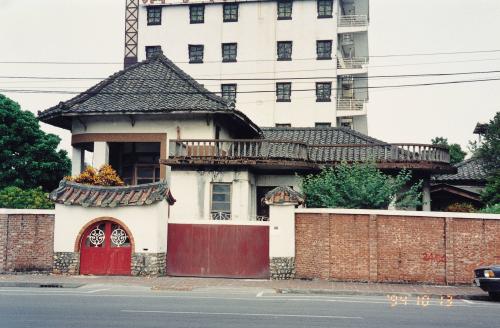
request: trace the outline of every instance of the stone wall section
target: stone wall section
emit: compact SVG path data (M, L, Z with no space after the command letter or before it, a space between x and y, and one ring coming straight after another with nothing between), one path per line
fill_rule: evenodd
M54 252L54 264L53 273L58 274L62 274L77 275L79 274L80 256L79 252Z
M134 276L161 276L165 275L166 271L166 253L132 253L131 270L131 274Z
M473 271L477 266L500 262L500 220L493 219L401 216L393 215L314 213L296 213L296 248L295 269L297 278L338 280L349 281L425 283L438 284L470 284L473 278Z
M0 272L48 272L52 271L53 263L53 248L54 218L54 214L0 214Z
M295 258L291 257L275 257L270 259L270 276L272 280L286 280L295 278Z

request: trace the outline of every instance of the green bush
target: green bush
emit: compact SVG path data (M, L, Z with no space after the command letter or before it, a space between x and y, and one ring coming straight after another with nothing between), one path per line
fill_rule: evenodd
M484 213L493 214L500 214L500 203L497 203L497 204L483 208L480 212Z
M394 177L385 174L378 169L374 163L353 164L351 165L344 163L334 168L327 168L323 170L318 174L305 176L302 180L302 190L306 197L306 203L308 207L325 208L387 209L392 200L396 199L396 206L403 208L409 208L421 205L421 183L415 184L405 191L406 188L411 179L411 173L404 170Z
M41 187L37 188L24 190L17 187L11 186L0 189L0 208L25 209L54 209L54 203L48 199L48 194L43 191Z

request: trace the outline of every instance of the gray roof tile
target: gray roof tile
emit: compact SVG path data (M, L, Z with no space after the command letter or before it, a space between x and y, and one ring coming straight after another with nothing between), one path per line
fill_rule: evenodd
M481 160L476 158L471 158L455 165L457 169L457 174L449 174L437 175L433 176L433 181L436 182L470 181L471 182L484 182L487 177L487 173L482 164Z

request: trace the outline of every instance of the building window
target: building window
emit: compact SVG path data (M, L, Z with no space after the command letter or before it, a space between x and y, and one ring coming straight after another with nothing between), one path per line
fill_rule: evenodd
M150 6L148 7L147 8L147 25L161 25L161 19L162 7L158 6Z
M293 1L291 0L278 0L277 6L278 20L288 20L292 19Z
M190 23L193 24L197 24L204 23L204 19L205 7L204 5L190 5L189 9L190 11Z
M277 60L279 61L283 61L292 60L292 41L278 41L277 44Z
M319 102L330 102L331 100L331 82L319 82L317 83L316 84L316 101Z
M239 7L238 3L234 3L236 4L224 4L223 7L223 21L226 22L237 22L238 20L238 11Z
M353 129L353 119L351 118L345 118L340 120L340 126L344 128Z
M290 82L287 82L283 83L276 83L276 101L279 102L290 102L291 100L291 84Z
M286 128L291 127L291 124L289 123L277 123L275 126L278 128Z
M162 51L161 46L147 46L145 47L146 55L146 59L148 59L154 56L162 53Z
M319 40L321 41L317 41L317 59L321 60L328 59L332 59L332 41L330 40Z
M237 43L223 43L222 46L222 61L225 62L236 62L237 60Z
M318 128L322 128L331 127L331 123L321 122L317 123L315 123L315 127Z
M236 102L237 89L237 85L235 84L222 84L221 87L221 94L223 98L232 102Z
M211 220L231 220L231 185L228 183L212 183L211 208Z
M204 46L202 45L189 45L189 63L203 63L204 50Z
M318 18L331 18L333 17L332 12L333 14L333 0L318 0L317 3L318 14Z

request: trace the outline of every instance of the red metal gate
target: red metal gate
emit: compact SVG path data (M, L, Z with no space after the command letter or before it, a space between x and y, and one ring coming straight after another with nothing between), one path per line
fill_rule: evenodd
M238 278L256 278L265 279L269 278L269 226L210 224L170 224L168 227L167 268L167 274L175 276L223 277Z
M131 243L126 231L119 224L109 221L102 221L89 227L84 234L81 241L80 268L80 274L111 275L131 275Z

